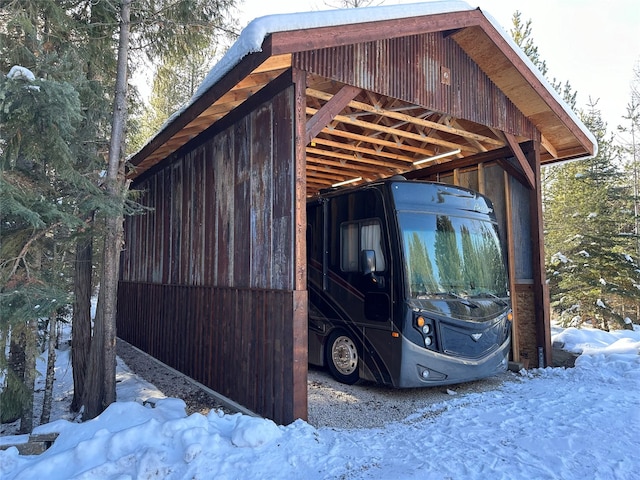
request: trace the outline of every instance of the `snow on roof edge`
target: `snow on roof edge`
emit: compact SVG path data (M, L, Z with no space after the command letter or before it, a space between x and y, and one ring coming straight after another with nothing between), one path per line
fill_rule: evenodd
M194 95L189 104L194 102L242 59L248 54L260 52L264 39L271 33L362 23L445 13L473 10L471 6L464 1L452 0L362 8L337 9L287 14L277 14L260 17L253 20L243 29L240 36L220 61L212 69Z
M144 148L177 118L246 56L252 53L260 52L264 39L271 33L369 22L436 14L475 10L476 8L461 0L439 0L427 2L362 8L339 9L283 14L274 14L256 18L245 27L236 41L209 72L190 100L170 116L154 136L150 138L142 148ZM597 155L598 145L594 136L549 83L539 70L492 15L477 7L523 62L530 69L568 115L594 145L594 152L593 156Z

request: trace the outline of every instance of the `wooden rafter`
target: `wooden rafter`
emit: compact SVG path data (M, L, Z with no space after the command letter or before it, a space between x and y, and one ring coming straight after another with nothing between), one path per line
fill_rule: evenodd
M389 109L380 108L380 101L373 105L353 100L348 102L348 106L356 110L375 114L384 117L391 118L419 126L425 128L429 128L480 142L488 143L500 147L504 146L504 142L500 140L471 132L461 128L457 128L444 124L427 120L414 116ZM332 94L309 88L307 88L307 96L329 101L332 97ZM415 109L420 108L416 106L411 107Z
M345 115L336 115L335 120L342 123L359 127L365 130L372 131L377 131L387 133L395 136L399 139L405 138L419 141L427 144L431 144L444 147L451 149L460 149L470 153L477 153L477 149L469 146L443 140L429 136L425 134L416 134L399 129L380 125L375 123L357 120ZM307 106L307 114L314 115L318 110Z
M326 104L321 108L307 121L306 132L306 139L305 144L310 143L313 137L322 131L326 125L330 123L336 115L344 109L350 102L354 98L361 92L360 88L344 85L339 92L332 96Z
M382 157L411 163L411 162L415 161L415 157L385 151L381 148L368 148L353 144L344 142L339 142L318 137L313 140L312 146L316 146L313 144L318 144L338 149L354 152L354 157L356 154L369 155L375 157Z
M369 136L340 129L336 123L335 123L325 128L322 132L331 136L349 139L358 142L372 144L391 149L400 149L407 152L411 152L416 155L416 157L422 156L423 157L430 156L434 154L433 148L425 147L418 147L405 143L404 144L396 141L392 141L380 138L374 135Z
M395 170L403 168L407 168L407 165L400 162L395 162L387 161L383 159L375 158L355 157L352 155L340 153L332 150L324 150L308 147L307 150L307 154L316 155L323 155L328 157L342 160L344 162L348 161L366 165L374 165Z
M504 134L510 149L513 152L518 164L524 173L526 180L526 185L531 189L535 189L535 175L533 170L526 158L526 157L515 137L509 133L505 132Z

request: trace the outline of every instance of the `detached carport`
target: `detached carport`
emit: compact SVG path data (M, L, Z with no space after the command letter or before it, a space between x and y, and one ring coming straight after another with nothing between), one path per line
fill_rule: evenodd
M127 219L118 303L118 336L167 364L259 414L284 424L307 416L306 198L341 181L363 182L400 173L408 177L450 182L485 192L494 201L508 255L515 321L513 359L534 366L550 360L549 310L545 285L540 180L540 164L584 157L595 153L594 139L489 18L459 2L429 4L371 8L264 17L253 22L214 69L192 101L131 159L133 187L144 192L141 202L151 208L148 214Z

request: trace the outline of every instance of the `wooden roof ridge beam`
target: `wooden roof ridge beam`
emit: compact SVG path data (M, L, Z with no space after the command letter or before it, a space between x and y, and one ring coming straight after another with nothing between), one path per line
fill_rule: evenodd
M510 149L513 153L526 178L527 186L531 189L535 189L535 174L519 144L515 136L507 132L503 132L508 144Z
M315 112L311 118L307 121L306 130L305 145L308 145L314 137L324 129L349 103L354 98L361 92L360 88L348 85L344 85L337 93L330 98L325 105Z
M349 101L348 106L355 109L392 118L423 127L432 129L474 140L491 144L502 147L505 143L500 140L467 131L463 129L457 128L444 124L416 117L393 110L385 109L378 106L373 106L363 102L355 101ZM316 98L323 100L329 100L332 96L331 94L310 88L306 88L307 95ZM421 107L415 106L415 108L423 108Z
M387 127L373 123L356 120L344 115L336 115L333 120L343 123L374 131L378 131L394 135L400 138L407 138L419 141L423 143L427 143L446 147L454 149L461 149L476 154L478 150L467 145L458 144L453 142L445 141L425 135L416 134L402 130ZM306 113L313 115L319 110L307 106Z

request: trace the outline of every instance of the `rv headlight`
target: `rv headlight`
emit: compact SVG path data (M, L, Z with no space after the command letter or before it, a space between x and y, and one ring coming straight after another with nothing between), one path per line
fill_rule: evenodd
M431 346L432 342L432 338L428 336L424 339L425 346Z
M429 324L425 324L422 328L422 330L423 334L427 335L428 334L431 332L431 328Z

